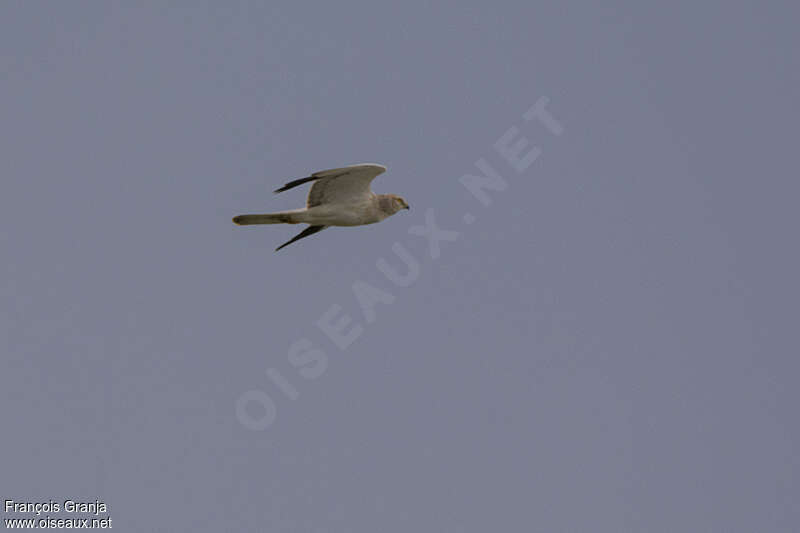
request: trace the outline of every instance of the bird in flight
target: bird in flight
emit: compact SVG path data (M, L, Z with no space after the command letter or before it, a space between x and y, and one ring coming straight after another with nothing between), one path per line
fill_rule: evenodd
M356 226L377 223L404 209L410 209L408 204L402 197L392 194L376 194L371 191L370 185L374 178L386 171L386 166L366 163L316 172L307 177L293 180L273 192L279 193L309 182L314 182L309 191L305 208L266 214L247 214L235 216L232 221L238 225L277 224L293 224L304 223L309 224L304 230L288 241L277 248L276 251L296 241L319 232L331 226Z

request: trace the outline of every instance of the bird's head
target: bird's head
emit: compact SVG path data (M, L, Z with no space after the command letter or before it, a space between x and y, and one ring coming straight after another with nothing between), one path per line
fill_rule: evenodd
M410 208L408 204L405 199L399 196L393 196L394 201L398 208L398 210L404 209L409 210Z
M385 194L380 196L381 209L390 214L394 214L404 209L410 209L408 203L400 196L392 194Z

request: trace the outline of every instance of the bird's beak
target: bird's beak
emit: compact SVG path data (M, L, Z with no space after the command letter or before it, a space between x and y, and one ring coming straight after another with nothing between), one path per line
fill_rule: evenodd
M410 210L410 207L407 203L405 207L406 210Z

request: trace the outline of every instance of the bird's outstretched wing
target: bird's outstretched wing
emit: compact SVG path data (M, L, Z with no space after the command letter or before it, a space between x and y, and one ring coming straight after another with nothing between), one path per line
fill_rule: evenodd
M329 226L321 225L311 225L291 239L274 250L278 251L284 247L296 241L314 234L323 230Z
M314 182L307 197L307 207L312 207L328 203L347 203L356 201L361 197L369 197L372 193L369 185L375 177L386 171L386 167L376 164L356 164L346 167L319 171L308 177L293 180L273 192L278 193L312 181Z

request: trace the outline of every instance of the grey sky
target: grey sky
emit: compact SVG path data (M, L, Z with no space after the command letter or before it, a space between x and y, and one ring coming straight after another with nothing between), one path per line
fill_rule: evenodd
M109 504L115 531L409 532L562 531L796 531L800 526L798 471L797 227L798 9L792 2L513 2L502 5L468 1L443 3L85 2L5 2L0 9L0 269L0 399L5 415L0 496L25 501L99 498ZM389 166L373 189L403 195L413 208L372 227L329 230L274 253L298 228L233 226L231 215L299 207L304 189L272 196L272 189L309 171L373 161ZM260 390L274 401L277 417L265 431L248 430L236 417L236 400L248 390ZM484 157L509 184L486 208L458 181ZM518 174L492 146L512 126L542 152L530 168ZM343 351L314 324L335 304L364 331ZM375 266L380 257L400 266L392 244L399 243L420 263L419 277L407 287L396 287ZM289 360L290 345L305 338L328 357L326 370L309 380ZM430 208L441 228L461 233L432 260L426 239L410 233ZM392 295L393 303L375 305L375 321L367 324L351 287L361 281ZM565 129L559 137L521 115L542 96ZM276 370L298 394L293 401L268 377Z

